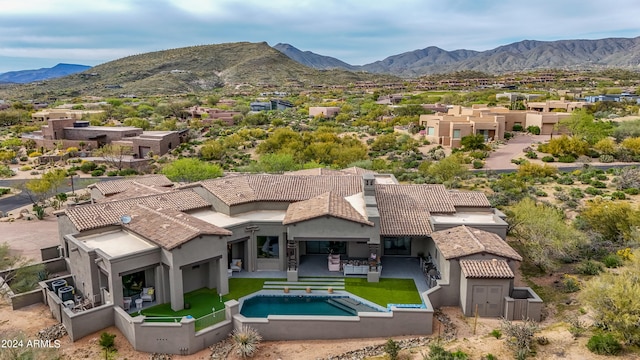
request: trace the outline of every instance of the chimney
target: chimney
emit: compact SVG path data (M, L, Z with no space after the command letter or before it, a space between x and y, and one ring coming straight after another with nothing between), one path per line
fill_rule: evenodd
M363 184L364 196L375 196L375 179L374 174L370 173L365 173L362 178L363 180Z

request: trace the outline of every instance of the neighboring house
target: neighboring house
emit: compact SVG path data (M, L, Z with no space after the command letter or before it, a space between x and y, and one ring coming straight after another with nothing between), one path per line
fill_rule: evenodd
M84 116L88 115L104 113L104 110L84 110L62 109L47 109L45 110L41 110L36 112L31 115L33 121L48 121L52 119L68 119L81 120Z
M527 102L526 105L527 110L530 110L540 112L545 112L560 111L570 113L577 109L581 109L592 105L588 103L583 101L568 101L564 99L559 100L548 100L544 102Z
M57 212L62 253L78 293L85 296L90 294L102 308L94 313L103 317L90 328L72 329L76 337L114 324L113 310L116 324L131 342L134 337L125 330L144 320L121 321L127 317L122 309L138 298L140 288L153 288L156 303L169 303L173 311L185 308L183 293L202 288L216 288L221 295L229 293L228 272L235 270L247 272L278 271L290 281L298 281L302 257L312 255L325 256L329 253L347 259L377 259L425 257L431 261L429 291L421 293L427 308L460 305L467 316L483 300L487 307L479 309L479 316L518 316L524 305L508 298L519 290L513 287L513 274L521 258L505 241L507 226L505 215L492 207L483 192L448 191L443 185L406 185L398 183L393 175L375 173L356 167L343 170L317 169L303 170L280 175L258 175L232 174L171 189L170 181L162 176L149 176L98 183L90 187L94 203L70 208ZM55 304L62 304L51 291L46 293L52 313L71 328L75 326L72 313L59 310ZM363 273L369 282L378 282L384 271L381 264L368 262ZM493 296L481 298L484 289ZM232 331L228 322L223 331ZM151 336L151 341L161 334Z
M318 116L322 117L327 118L335 117L340 111L340 107L309 107L309 117L314 117Z
M524 129L530 126L536 126L540 127L542 135L549 135L557 133L563 129L557 129L556 125L564 118L570 117L571 113L557 112L542 112L519 110L512 110L502 107L488 107L481 105L475 105L471 108L464 108L460 106L452 106L447 113L439 113L420 116L420 125L425 126L425 138L434 143L453 148L461 147L461 138L469 135L482 134L487 141L504 139L504 132L513 131L515 125L520 125Z
M238 111L234 111L224 110L213 108L207 108L198 106L194 106L187 110L193 119L201 119L205 125L209 125L216 121L221 121L227 125L232 126L235 122L234 117L243 115Z
M640 103L640 97L632 94L626 93L620 93L622 94L610 95L599 95L585 96L584 100L589 103L595 103L601 101L611 101L620 102L625 101L637 103Z
M60 146L64 148L73 147L99 148L107 144L115 143L130 147L134 156L144 158L150 151L157 155L163 155L186 140L186 131L145 131L141 128L129 127L90 126L89 121L80 121L73 118L54 118L46 120L48 125L43 125L41 130L28 134L23 135L23 140L31 139L35 141L37 145L50 149L54 149Z
M250 107L251 111L263 111L276 110L280 111L292 108L295 106L292 103L286 100L279 99L275 99L267 102L251 102Z

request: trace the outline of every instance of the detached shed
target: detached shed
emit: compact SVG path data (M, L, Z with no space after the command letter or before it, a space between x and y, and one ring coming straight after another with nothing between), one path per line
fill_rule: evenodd
M442 280L438 281L439 287L438 293L432 293L440 306L460 306L465 316L474 316L477 308L478 317L498 317L502 316L514 318L528 317L539 321L541 302L540 298L529 288L514 288L514 275L522 258L499 234L463 225L457 227L433 232L431 236L436 246L435 262L442 275Z
M461 275L460 278L460 300L462 310L465 316L474 316L477 311L479 317L498 317L503 315L504 303L504 299L509 296L513 288L514 273L505 260L494 259L488 260L468 260L464 259L460 260Z

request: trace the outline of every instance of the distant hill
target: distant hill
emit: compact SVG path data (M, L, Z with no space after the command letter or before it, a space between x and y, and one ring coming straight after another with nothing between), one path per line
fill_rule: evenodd
M320 70L341 69L353 71L358 70L358 67L349 64L335 58L316 54L310 51L302 51L289 44L277 43L273 48L283 53L293 60L303 65Z
M13 71L0 74L0 83L27 83L57 78L84 71L92 68L89 66L73 64L65 64L61 63L51 68L44 68L33 70L27 70Z
M449 73L458 71L471 70L497 74L502 73L546 69L573 69L580 70L610 68L640 69L640 37L634 38L610 38L595 40L577 40L539 41L525 40L485 51L460 50L448 51L433 46L388 57L383 60L360 66L347 65L340 67L346 70L355 70L406 77L415 77L437 73ZM329 64L318 60L318 66L312 60L303 62L293 55L303 53L305 59L322 59L327 57L309 52L303 52L288 44L288 48L284 53L297 61L316 68L323 68ZM341 60L333 59L332 64L339 64Z
M350 72L343 70L318 70L299 64L265 43L255 43L241 42L189 47L146 53L123 58L96 66L87 71L35 84L29 84L9 89L14 93L35 98L42 97L75 96L86 94L112 96L124 94L143 95L165 95L207 91L221 87L242 88L243 86L274 87L300 86L311 87L318 85L346 84L361 81L377 81L381 82L398 81L398 78L386 75Z

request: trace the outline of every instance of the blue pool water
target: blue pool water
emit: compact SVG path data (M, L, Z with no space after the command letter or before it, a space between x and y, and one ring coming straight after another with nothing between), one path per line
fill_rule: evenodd
M261 318L265 318L269 315L306 315L329 316L353 316L357 315L357 311L363 311L362 308L367 306L367 310L372 312L379 311L372 307L358 302L348 297L305 296L300 296L258 295L247 299L243 302L240 314L246 317ZM358 310L337 303L334 299L344 299L358 304Z

